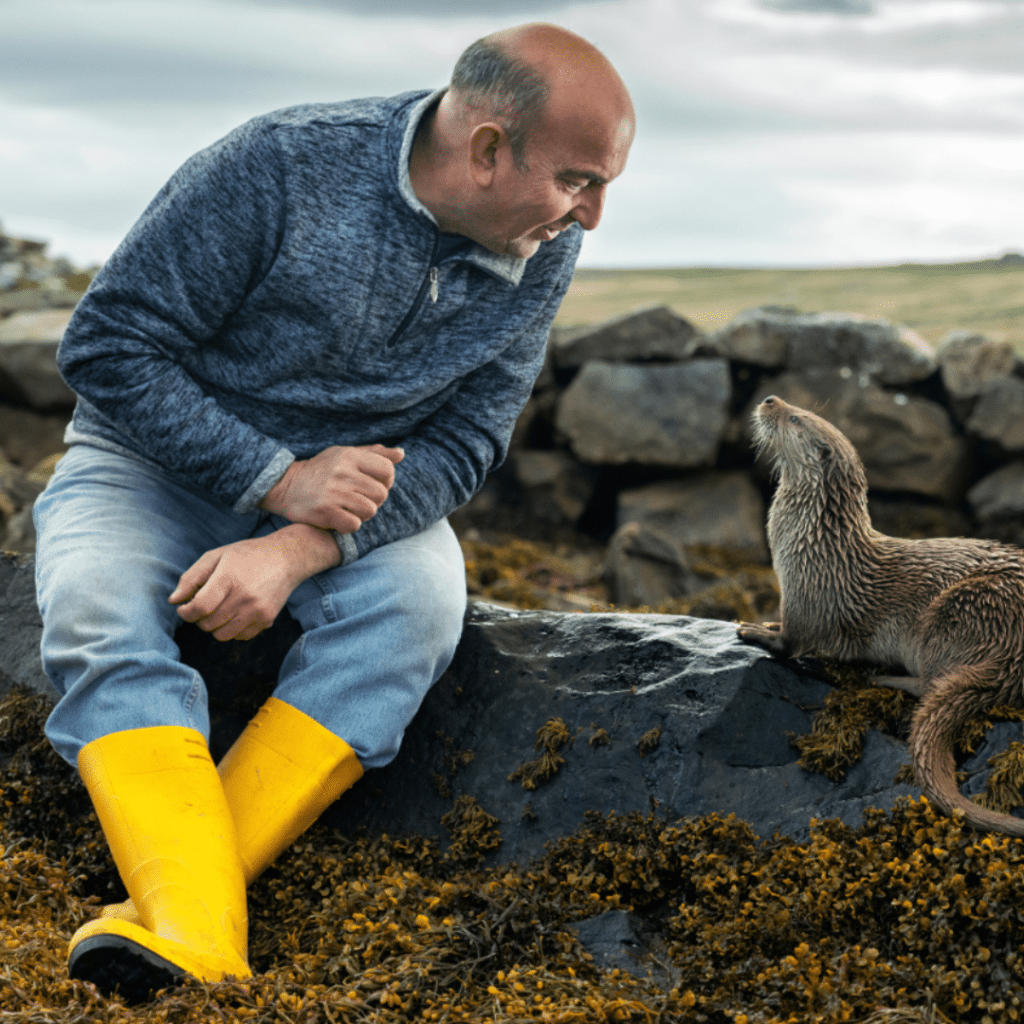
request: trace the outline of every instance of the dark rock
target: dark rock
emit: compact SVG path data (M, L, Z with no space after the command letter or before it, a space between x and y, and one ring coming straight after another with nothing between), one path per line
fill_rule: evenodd
M1004 464L977 482L967 493L967 500L979 522L983 524L988 524L1002 520L1024 518L1024 461L1015 461Z
M779 367L802 370L846 367L854 373L864 373L880 384L901 385L923 380L934 372L937 364L931 347L926 340L911 330L882 319L870 319L850 313L828 312L803 314L776 307L759 307L741 313L712 339L726 358L772 368Z
M0 397L8 401L26 404L41 411L72 408L76 400L74 393L63 380L56 367L56 355L57 347L72 314L70 310L48 310L16 313L0 323Z
M728 419L731 390L728 363L719 359L698 359L678 364L618 365L605 362L587 362L560 398L556 418L557 427L568 439L574 454L583 462L593 464L636 464L684 468L713 465Z
M46 415L0 402L0 447L9 460L28 471L49 456L66 450L63 438L69 418L68 414L52 414Z
M538 519L549 522L571 524L576 523L593 497L598 481L599 470L582 465L567 453L559 449L543 450L521 449L510 455L517 481L532 514Z
M991 381L1010 376L1021 361L1009 342L989 339L982 335L966 331L952 331L941 341L936 351L943 383L950 398L955 403L961 403L977 397Z
M500 821L501 846L489 855L490 863L522 862L542 852L546 842L572 833L589 811L626 813L653 810L670 819L717 812L745 818L762 837L779 832L806 839L811 818L839 817L856 826L865 806L890 807L896 796L914 791L891 780L906 754L902 743L871 732L862 759L839 784L800 769L788 735L810 730L812 712L830 688L823 681L776 662L738 640L733 624L678 616L520 612L472 602L454 664L428 696L392 765L371 771L324 816L326 821L345 831L364 829L373 834L444 836L440 822L460 796L470 797ZM278 664L299 631L284 614L273 628L247 644L220 644L190 626L178 631L183 658L207 678L213 726L210 749L218 758L273 688ZM53 694L39 664L40 618L34 602L32 558L0 559L0 662L5 690L14 682ZM553 751L565 760L531 791L515 776L520 766L537 758L537 731L552 719L562 719L570 739Z
M36 546L36 535L32 513L32 506L28 505L10 516L6 522L0 546L3 551L21 554L34 553Z
M735 550L754 561L765 561L769 557L764 530L766 510L762 494L745 471L702 473L674 480L660 481L640 487L620 491L618 495L616 523L619 527L632 522L647 524L667 532L683 545L705 545Z
M707 587L707 583L691 571L689 560L682 544L671 530L631 521L619 528L609 542L604 573L610 599L616 605L628 607L655 606L668 599L686 596Z
M678 971L672 968L666 945L653 925L652 919L621 910L613 910L569 925L586 952L592 956L596 967L605 970L620 969L640 978L650 977L667 989L677 980Z
M1015 743L1020 744L1024 739L1021 722L996 722L977 745L977 749L962 763L958 765L958 773L966 777L961 787L962 792L972 797L985 793L988 780L992 770L989 761ZM1007 811L1018 818L1024 818L1024 808L1018 808Z
M551 344L554 365L560 369L575 369L592 360L612 362L678 361L687 359L694 354L703 336L691 323L662 305L637 310L595 326L561 331L552 335Z
M42 620L36 604L34 574L34 558L30 555L17 555L3 552L0 556L0 696L6 695L14 684L57 698L57 693L43 671L40 659L40 645L42 630Z
M517 612L474 603L453 665L424 703L395 762L367 776L328 813L327 820L341 829L366 828L373 832L439 834L438 821L458 796L470 796L500 821L502 843L490 862L522 861L540 853L548 840L571 833L589 811L624 813L654 809L671 819L718 812L745 818L762 837L778 831L805 839L811 818L837 817L856 825L865 806L890 807L896 796L914 791L891 780L905 757L905 746L880 734L869 734L863 759L839 785L799 769L788 735L809 731L812 713L829 689L825 683L775 662L737 641L734 624L678 616ZM553 777L529 791L508 777L535 757L536 732L554 717L564 721L571 739L556 752L565 760Z
M886 535L913 539L967 536L972 528L967 516L956 507L904 500L890 500L869 494L868 505L873 528Z
M988 381L982 388L972 411L965 424L968 432L984 440L995 442L1006 452L1017 453L1024 451L1024 380L1016 377L1004 377Z

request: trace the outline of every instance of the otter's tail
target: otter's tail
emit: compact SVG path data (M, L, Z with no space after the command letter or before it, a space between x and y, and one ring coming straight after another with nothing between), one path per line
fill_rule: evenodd
M955 737L966 722L991 711L996 686L993 672L987 672L983 666L962 666L946 671L932 681L915 714L909 738L909 743L916 779L928 797L947 814L956 809L962 810L968 823L980 830L1004 832L1011 835L1024 836L1024 820L981 807L961 794L956 783L953 749Z

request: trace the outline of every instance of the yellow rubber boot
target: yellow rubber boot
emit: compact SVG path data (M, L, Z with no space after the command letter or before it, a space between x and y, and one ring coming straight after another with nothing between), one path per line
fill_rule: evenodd
M238 852L246 884L250 884L344 792L364 774L352 747L309 716L273 696L259 710L223 758L217 769L235 822ZM139 915L132 900L102 908L103 917L139 923Z
M238 858L234 825L223 787L202 735L189 727L159 726L114 733L88 743L79 753L78 766L123 881L138 912L136 921L101 917L82 926L70 940L68 976L89 980L105 991L119 990L128 1001L144 1000L149 992L180 981L187 974L206 981L252 976L247 963L247 916L244 875Z

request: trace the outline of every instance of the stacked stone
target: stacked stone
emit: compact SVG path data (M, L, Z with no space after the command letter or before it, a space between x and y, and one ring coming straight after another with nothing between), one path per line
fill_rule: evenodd
M706 335L664 306L643 309L592 328L552 331L548 364L520 421L510 462L522 493L537 518L567 525L583 523L611 533L606 575L613 602L651 604L694 593L707 584L692 573L685 550L694 544L733 549L755 560L768 561L763 529L770 488L770 467L756 464L751 442L751 411L769 393L822 414L851 438L866 464L875 526L884 532L908 536L973 534L1024 543L1024 364L1008 343L961 331L951 333L935 349L912 329L843 312L803 313L789 308L761 307L743 312L716 334ZM614 509L612 522L594 521L599 509Z
M31 522L31 506L64 449L63 434L76 398L57 372L55 359L57 347L75 306L91 279L92 271L81 271L64 258L47 256L45 242L9 237L0 230L0 548L17 551L34 550L34 534Z

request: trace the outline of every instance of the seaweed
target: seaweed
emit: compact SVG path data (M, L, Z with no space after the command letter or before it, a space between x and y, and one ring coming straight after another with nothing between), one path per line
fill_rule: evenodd
M562 719L555 718L549 720L537 730L535 749L542 751L540 757L523 763L512 773L508 776L508 781L520 781L523 789L532 791L555 775L564 762L564 758L557 752L570 738L568 728Z
M715 815L670 822L652 815L589 814L583 826L528 865L479 868L480 856L498 840L497 822L472 799L461 800L445 818L455 841L443 854L436 839L350 836L316 825L250 888L250 980L205 984L193 980L159 993L151 1004L129 1006L65 975L66 943L75 928L96 913L103 878L114 870L78 780L47 754L42 732L46 702L18 692L0 706L0 749L9 757L0 792L0 1018L7 1024L147 1021L322 1024L422 1021L680 1022L684 1024L768 1024L857 1021L867 1024L950 1024L1018 1021L1024 1011L1024 959L1018 947L1024 916L1024 844L1019 839L970 832L959 815L938 815L926 799L902 799L890 810L868 810L859 829L833 821L812 821L810 839L758 838L744 821ZM575 923L615 909L639 915L658 933L666 970L639 977L621 970L600 970L572 928ZM538 746L568 741L568 732L554 720L539 729Z

